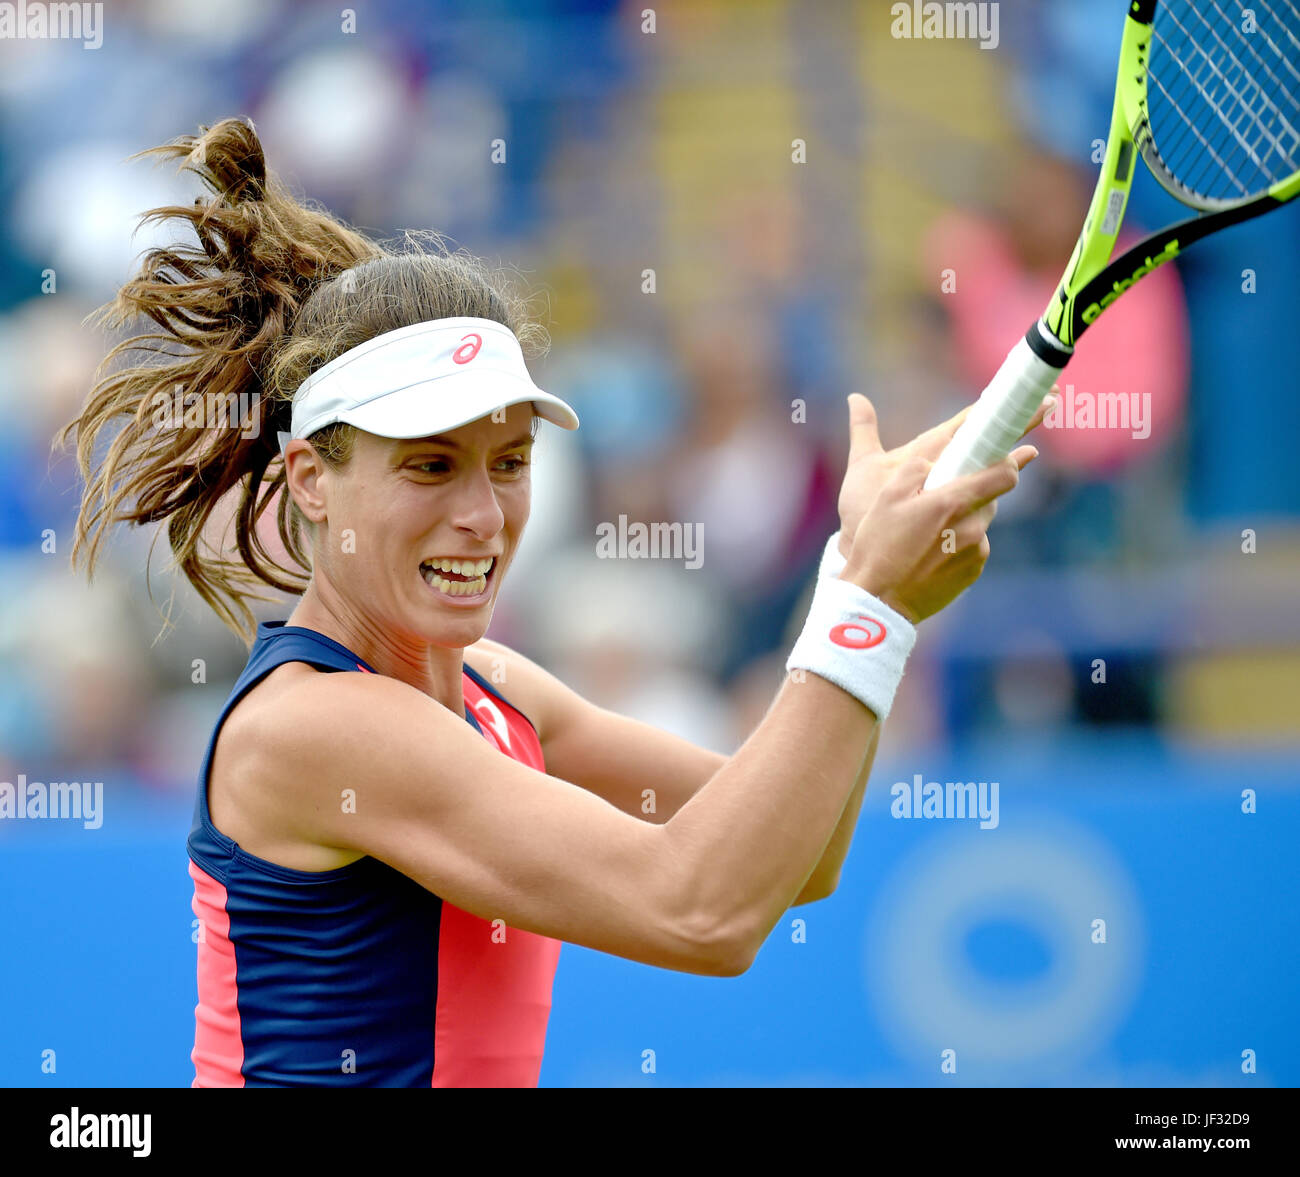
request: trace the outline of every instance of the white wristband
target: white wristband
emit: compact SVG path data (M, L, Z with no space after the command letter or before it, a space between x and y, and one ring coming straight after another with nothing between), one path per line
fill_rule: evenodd
M841 553L838 546L842 531L838 530L829 538L821 559L817 579L822 580L839 576L848 562Z
M808 670L844 689L873 711L881 722L887 717L917 634L913 624L865 590L847 581L834 577L818 580L806 623L787 661L786 671Z

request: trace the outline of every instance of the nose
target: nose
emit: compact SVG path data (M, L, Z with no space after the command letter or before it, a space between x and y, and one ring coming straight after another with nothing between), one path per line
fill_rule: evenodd
M491 540L504 526L505 516L498 499L497 492L485 464L479 463L464 470L456 480L451 501L450 522L458 531L469 534L481 541Z

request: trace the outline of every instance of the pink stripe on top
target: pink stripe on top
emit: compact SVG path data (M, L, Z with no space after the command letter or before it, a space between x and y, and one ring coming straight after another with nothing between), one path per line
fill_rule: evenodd
M444 901L439 932L439 978L436 1011L433 1087L537 1087L551 1003L551 989L561 947L560 941L476 917Z
M237 999L236 960L231 940L226 888L191 860L188 871L196 886L191 908L200 921L197 964L198 997L195 1042L191 1057L196 1069L193 1087L244 1087L242 1068L244 1056Z
M561 941L474 916L444 900L440 923L433 1087L537 1087L551 1004L552 984L560 953ZM500 698L491 696L467 673L463 681L465 700L477 718L484 738L507 756L542 772L545 764L537 733L524 715Z

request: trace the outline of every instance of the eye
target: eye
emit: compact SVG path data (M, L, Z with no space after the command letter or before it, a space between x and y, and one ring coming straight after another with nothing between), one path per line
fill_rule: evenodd
M497 464L498 468L503 470L503 472L513 474L518 473L529 464L527 458L521 455L513 455L500 459Z
M438 458L432 458L415 463L413 468L422 473L435 474L447 473L449 465L446 459Z

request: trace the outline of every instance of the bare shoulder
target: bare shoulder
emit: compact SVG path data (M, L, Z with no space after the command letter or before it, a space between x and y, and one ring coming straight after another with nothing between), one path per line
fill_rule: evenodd
M354 752L391 745L388 723L408 709L420 709L422 723L435 722L443 709L412 688L384 676L322 672L303 662L288 662L274 669L236 704L217 735L208 784L208 812L215 827L249 853L284 866L311 871L331 870L361 857L355 850L330 845L303 831L302 813L337 803L337 779L345 779L357 769Z
M294 869L320 871L338 868L360 857L357 853L311 843L296 835L285 813L299 802L299 786L307 777L296 769L321 735L311 704L329 703L328 679L345 677L325 674L302 662L280 664L241 698L222 725L215 744L208 785L208 806L213 825L251 855Z
M322 675L306 663L288 662L275 668L240 699L222 725L215 744L212 772L213 790L220 783L221 792L232 799L261 792L261 770L285 753L292 753L299 741L310 740L312 734L299 724L290 722L304 684Z
M390 706L446 711L414 688L384 675L324 672L302 662L287 662L272 671L238 703L223 726L219 741L243 750L251 763L259 757L273 763L306 762L333 758L338 747L350 742L342 737L360 739L383 732Z

